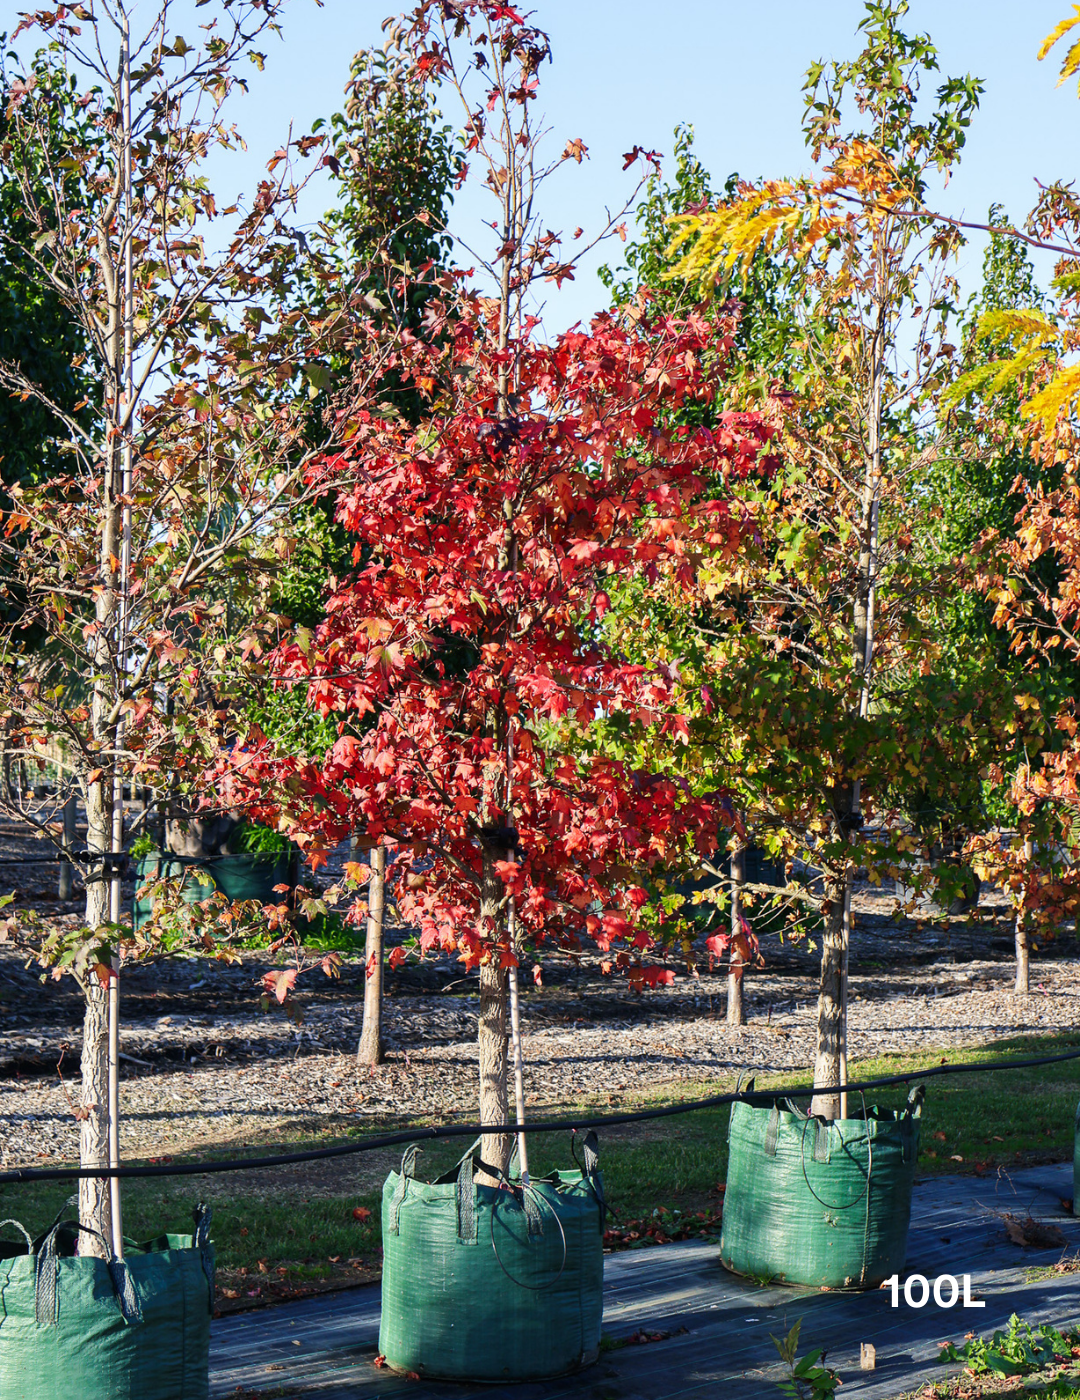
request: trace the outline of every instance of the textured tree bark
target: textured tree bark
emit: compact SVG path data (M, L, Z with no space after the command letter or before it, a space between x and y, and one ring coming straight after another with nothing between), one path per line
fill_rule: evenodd
M480 1005L478 1027L480 1124L509 1123L508 988L507 970L501 966L497 949L492 942L490 957L480 966ZM497 926L499 904L504 887L494 871L496 853L485 847L483 858L483 879L480 905L481 925L491 935ZM506 1172L511 1158L513 1139L511 1134L486 1134L482 1135L481 1151L484 1161ZM481 1173L477 1179L487 1184L497 1184L490 1177Z
M94 985L88 986L84 1016L83 1046L81 1059L82 1077L81 1105L88 1115L80 1122L80 1162L81 1166L108 1165L108 998L106 990L93 978ZM109 1183L107 1178L81 1178L79 1184L79 1217L81 1222L100 1232L106 1240L110 1238L111 1220ZM79 1241L79 1254L105 1257L100 1240L84 1234Z
M1028 938L1028 931L1022 927L1022 919L1019 915L1016 920L1015 931L1015 948L1016 968L1015 993L1025 995L1029 994L1029 966L1030 950Z
M91 729L102 763L86 784L87 851L102 857L113 849L113 802L117 712L115 679L117 606L116 560L120 549L120 455L118 438L109 448L110 456L103 491L100 546L100 575L105 582L95 593L94 677L91 695ZM89 1116L82 1122L80 1136L80 1166L108 1165L109 1109L108 997L93 971L86 978L81 1104ZM79 1207L80 1222L107 1240L112 1236L108 1178L80 1180ZM86 877L86 926L93 931L110 921L110 889L105 860L91 860ZM102 1255L104 1247L96 1237L84 1233L79 1242L80 1253ZM117 348L118 310L112 306L112 335Z
M837 1086L837 1092L815 1094L811 1104L811 1112L831 1121L840 1115L840 1097L839 1093L842 1004L842 964L844 944L844 885L842 880L833 877L828 879L825 889L826 906L819 991L817 1048L814 1071L814 1086Z
M383 942L385 894L386 847L380 846L372 849L368 894L368 912L365 947L365 985L362 1030L357 1052L357 1065L376 1065L382 1063L384 1056L382 1032Z
M731 892L731 906L729 958L731 964L743 962L736 948L736 940L741 931L740 893L744 878L745 859L743 850L734 849L730 858ZM729 966L727 982L727 1024L742 1027L745 1023L745 1010L743 992L743 969Z
M109 1104L108 997L92 970L86 977L81 1103L88 1113L80 1128L80 1166L108 1166ZM93 735L103 755L115 750L115 696L113 683L116 599L113 567L118 546L118 509L113 498L117 488L115 468L108 475L101 543L102 574L111 584L99 590L96 599L97 638L95 645L96 674L91 699ZM112 765L110 761L86 787L87 850L104 855L112 850ZM108 1179L81 1178L79 1194L79 1221L107 1240L112 1236ZM86 924L92 931L109 922L110 885L105 875L105 861L91 861L86 884ZM102 1255L105 1248L94 1235L83 1234L79 1243L80 1253Z
M1023 925L1023 916L1019 912L1016 917L1014 934L1016 967L1015 994L1025 995L1029 994L1029 961L1030 955L1029 932ZM1025 861L1030 864L1034 857L1033 841L1029 837L1024 844Z

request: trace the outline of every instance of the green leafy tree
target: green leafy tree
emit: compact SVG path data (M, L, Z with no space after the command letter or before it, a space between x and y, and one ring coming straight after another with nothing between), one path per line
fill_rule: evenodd
M806 85L805 139L822 170L816 179L744 182L714 207L677 216L672 278L725 292L741 277L750 285L763 260L785 263L783 379L765 362L733 360L739 385L724 406L737 410L764 387L783 467L732 490L754 544L736 558L724 552L698 561L698 606L676 610L662 596L636 600L615 624L632 654L655 653L679 675L682 701L694 714L685 753L673 757L688 781L704 785L726 775L746 820L792 868L817 871L812 884L789 888L788 898L823 921L814 1111L831 1118L840 1114L852 872L866 865L876 879L914 875L926 854L925 841L895 822L924 789L952 810L967 803L971 783L1022 723L1009 693L987 669L961 683L943 667L929 602L950 591L953 575L929 549L927 467L941 451L932 392L952 374L948 330L956 299L951 265L960 237L921 216L927 183L958 161L981 88L974 78L945 79L927 109L918 90L937 70L936 51L927 36L903 33L904 0L866 5L862 51L854 61L811 66ZM762 324L753 344L767 347L782 327L768 318L769 300L747 298ZM913 357L904 353L911 323L917 328Z
M19 181L0 168L0 359L20 366L28 379L41 387L41 395L11 392L0 393L0 505L9 509L12 499L4 488L36 485L64 469L65 418L87 425L92 416L86 376L82 371L87 345L79 322L56 289L33 277L33 228L27 216ZM46 53L38 54L30 66L28 79L50 91L53 141L78 145L85 120L76 104L77 94L74 78L51 67ZM0 101L4 112L17 93L12 86L22 80L8 76L6 60L0 58ZM0 602L0 616L12 621L22 606L16 589ZM42 629L28 626L19 637L20 645L31 648L43 639ZM77 169L64 175L66 187L76 191L81 178ZM6 139L8 118L0 111L0 149ZM40 193L45 195L44 171L37 171Z
M943 558L958 559L973 552L988 530L1006 538L1013 535L1022 497L1014 488L1018 478L1029 478L1035 466L1027 449L1020 414L1020 397L1014 386L996 399L993 416L980 412L978 403L968 400L951 406L950 447L928 469L927 484L939 504L931 528ZM993 236L983 257L981 290L970 300L963 326L959 371L967 375L986 363L995 352L976 335L980 320L991 312L1045 309L1046 299L1038 286L1028 251L1022 243ZM993 623L994 604L975 588L956 588L944 601L939 613L949 661L961 670L990 647L1004 666L1010 664L1009 637ZM994 229L1007 227L1001 207L992 205L988 222Z

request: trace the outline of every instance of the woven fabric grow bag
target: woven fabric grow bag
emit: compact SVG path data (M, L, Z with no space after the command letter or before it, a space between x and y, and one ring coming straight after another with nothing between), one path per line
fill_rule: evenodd
M1079 1103L1076 1112L1074 1138L1074 1160L1073 1165L1074 1175L1073 1214L1080 1217L1080 1105Z
M215 886L204 866L199 862L187 857L165 856L156 853L139 858L136 862L136 890L133 908L133 921L136 931L152 917L153 901L149 894L139 894L146 887L162 879L183 880L180 897L185 904L198 904L210 898L215 892Z
M517 1182L496 1189L473 1181L478 1165L471 1149L456 1170L428 1184L414 1177L415 1148L406 1153L400 1172L391 1173L384 1187L382 1211L383 1260L380 1350L391 1368L432 1378L489 1382L530 1380L562 1375L594 1362L599 1354L603 1276L603 1192L594 1138L590 1133L583 1172L557 1172L534 1180L524 1193Z
M732 1272L787 1284L837 1288L872 1288L904 1267L913 1181L916 1167L923 1088L916 1087L903 1111L868 1109L862 1115L830 1123L806 1115L791 1101L774 1101L770 1107L733 1104L729 1129L729 1156L721 1238L721 1262Z
M194 1235L164 1235L143 1244L126 1243L124 1261L74 1256L74 1241L80 1228L71 1222L58 1225L36 1244L25 1235L25 1243L0 1242L0 1395L5 1400L207 1400L214 1263L209 1237L210 1210L199 1208Z
M279 885L296 885L293 856L288 852L274 854L234 854L208 857L205 862L205 868L220 891L231 901L256 900L264 904L280 904L285 897L274 889Z

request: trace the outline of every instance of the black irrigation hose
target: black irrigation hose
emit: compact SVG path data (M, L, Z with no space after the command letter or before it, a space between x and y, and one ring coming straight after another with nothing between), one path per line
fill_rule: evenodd
M687 1103L629 1113L523 1124L453 1125L415 1128L335 1147L237 1161L197 1162L167 1166L68 1168L18 1168L0 1173L0 1185L47 1180L155 1178L258 1169L347 1156L372 1150L424 1140L496 1134L563 1131L567 1129L598 1128L652 1120L734 1103L769 1104L777 1098L811 1097L818 1093L838 1093L841 1085L775 1089L717 1095ZM1080 1058L1080 1049L1058 1055L1022 1060L1007 1060L968 1065L943 1064L904 1074L848 1083L842 1088L848 1092L880 1088L938 1076L1036 1067Z

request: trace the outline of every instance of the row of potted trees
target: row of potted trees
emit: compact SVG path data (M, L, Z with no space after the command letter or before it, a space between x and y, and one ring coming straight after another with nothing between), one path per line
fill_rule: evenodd
M269 675L300 692L337 738L321 756L281 752L254 732L214 759L208 803L285 834L313 864L353 831L395 848L395 901L422 954L437 948L479 973L478 1070L480 1140L448 1178L422 1183L409 1154L384 1189L383 1353L391 1366L432 1376L522 1379L560 1373L592 1361L599 1349L604 1199L594 1145L578 1171L530 1178L524 1133L514 1165L511 1096L519 962L530 946L575 952L592 939L613 971L653 986L674 976L657 960L643 870L716 857L718 828L740 826L724 776L670 760L683 750L750 771L739 724L721 734L713 679L696 676L670 637L639 664L630 638L715 605L725 647L747 611L746 560L773 580L777 558L792 559L790 597L755 615L727 672L746 690L745 725L775 724L780 762L748 776L744 791L810 831L827 854L815 1103L734 1107L721 1257L733 1271L831 1287L868 1287L901 1267L918 1139L919 1096L900 1113L844 1112L842 1035L853 837L862 823L867 744L892 754L897 738L871 697L873 670L917 637L888 604L884 531L908 519L890 468L884 400L895 387L886 352L914 278L908 234L879 220L818 219L788 249L846 237L844 276L831 282L823 263L808 284L831 289L818 343L834 347L837 325L870 324L860 410L838 414L827 394L860 358L843 339L820 394L783 421L788 394L723 411L726 363L740 337L740 309L729 300L683 309L646 287L584 328L541 342L530 288L572 279L576 262L540 221L535 196L542 172L586 159L580 139L545 161L533 105L550 46L544 32L500 0L423 0L390 37L407 58L402 80L426 102L461 101L465 150L485 171L496 238L481 290L428 261L402 296L422 295L423 333L402 333L378 296L344 308L349 343L321 346L302 363L313 401L334 385L330 366L361 367L345 395L323 399L281 451L298 494L318 494L353 545L350 565L328 582L324 621L293 630L273 652ZM46 1374L8 1343L51 1351L52 1394L93 1393L74 1358L86 1336L103 1337L97 1365L117 1396L204 1396L207 1292L213 1270L204 1215L189 1237L124 1248L115 1194L111 1236L76 1249L107 1216L100 1191L83 1216L0 1265L23 1283L25 1327L0 1331L0 1374ZM86 789L94 799L101 884L115 861L101 753L116 767L155 701L122 624L139 598L114 549L130 530L132 460L157 462L157 438L135 441L126 379L112 384L102 596ZM683 280L719 269L761 250L745 233L767 192L746 189L714 226L698 213L681 230L702 255ZM152 420L189 423L193 482L224 453L210 435L215 401L190 388ZM796 456L816 413L830 425L856 424L837 456L781 480L777 445ZM230 854L190 865L148 850L143 879L209 869L222 892L254 873ZM830 96L810 139L880 188L880 167L841 150ZM956 157L972 98L963 84L939 139L925 160L944 170ZM132 153L127 8L122 4L125 68L102 130L125 129L128 183ZM170 628L144 628L147 656L198 648L197 623L170 618ZM880 86L862 71L863 92L910 117L911 88L890 61ZM220 423L234 434L237 461L256 449L244 432L277 407L242 405ZM809 481L807 520L836 511L841 528L816 534L781 504ZM893 277L866 277L868 306L849 302L866 229L874 260ZM131 232L127 233L128 304L113 304L110 322L134 334ZM120 926L95 895L92 953ZM144 556L183 531L168 521L147 533ZM636 145L626 158L647 182L657 157ZM300 373L285 352L266 380L283 385ZM824 639L813 606L794 581L830 602ZM171 1292L156 1293L148 1261L168 1263ZM891 43L903 6L874 7ZM292 883L287 854L272 852L270 880ZM214 337L199 320L177 363ZM333 439L306 457L306 442L327 422ZM46 227L36 244L48 258L64 239ZM253 474L261 490L278 479L278 459ZM230 344L222 373L246 361L246 347ZM102 1038L88 1017L83 1062ZM98 1169L109 1155L94 1141L83 1155ZM118 969L97 966L115 998ZM249 0L272 23L280 5ZM617 213L600 235L626 235ZM257 268L227 285L258 286ZM50 34L67 11L38 20ZM178 1339L176 1318L199 1320ZM206 623L212 606L184 607ZM266 266L288 263L277 244Z

